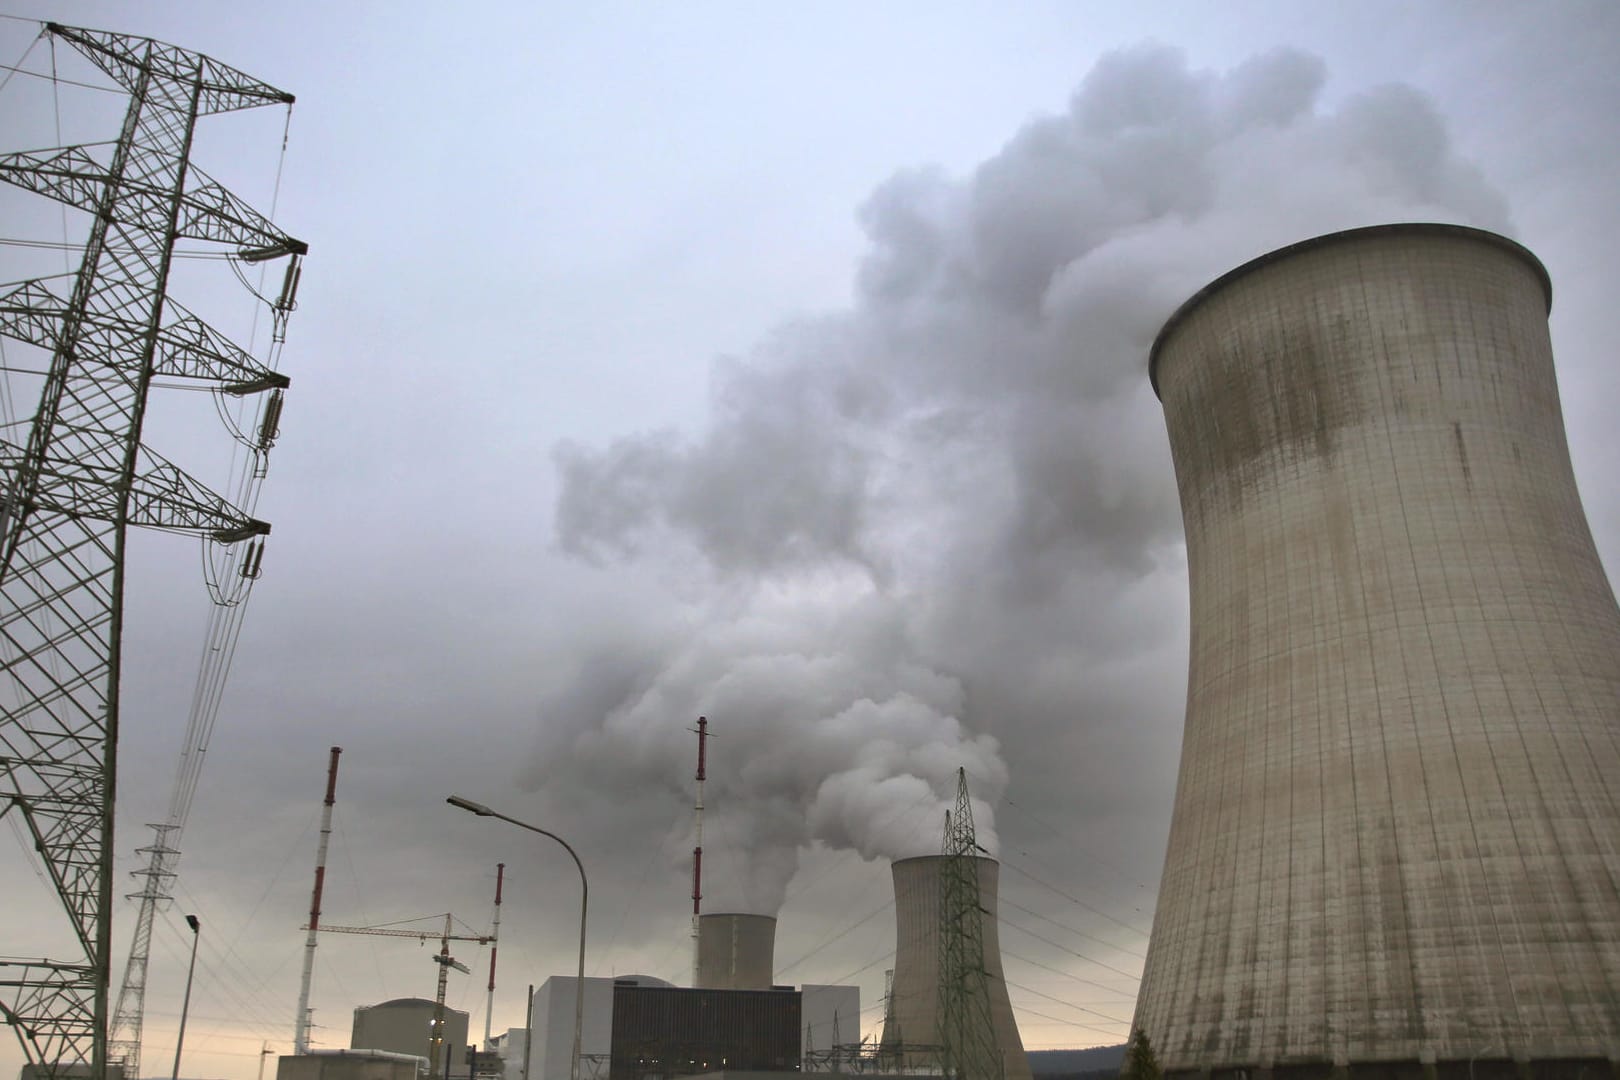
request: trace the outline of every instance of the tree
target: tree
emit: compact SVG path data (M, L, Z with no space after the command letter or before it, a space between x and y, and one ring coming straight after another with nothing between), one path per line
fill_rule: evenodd
M1138 1027L1133 1032L1127 1048L1121 1080L1161 1080L1161 1071L1146 1033Z

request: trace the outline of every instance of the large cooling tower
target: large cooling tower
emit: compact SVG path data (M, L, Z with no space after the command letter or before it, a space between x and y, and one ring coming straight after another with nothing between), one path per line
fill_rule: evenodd
M1549 279L1534 255L1500 236L1455 226L1395 225L1334 234L1285 248L1232 271L1190 299L1159 333L1150 368L1166 416L1186 531L1191 593L1191 651L1184 741L1169 847L1136 1016L1168 1071L1270 1069L1274 1076L1314 1076L1361 1065L1354 1076L1607 1076L1620 1051L1620 614L1590 537L1567 452L1548 333Z
M717 913L701 915L699 920L698 987L709 989L747 989L768 990L773 986L775 917L754 914Z
M935 1047L938 1043L941 869L945 859L939 855L896 860L892 865L896 918L896 950L891 1009L897 1032L884 1032L885 1044L900 1043L907 1047ZM1031 1080L1031 1072L1015 1022L1002 969L998 930L998 862L979 857L976 862L982 913L983 961L987 979L991 1021L1002 1056L1005 1080ZM934 1050L906 1051L903 1065L924 1070L938 1064Z

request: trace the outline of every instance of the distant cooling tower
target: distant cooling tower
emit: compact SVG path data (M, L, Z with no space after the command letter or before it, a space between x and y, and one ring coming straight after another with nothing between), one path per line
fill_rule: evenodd
M699 938L698 987L709 989L769 989L773 986L775 917L750 914L718 913L699 916Z
M1534 255L1497 235L1446 225L1397 225L1337 233L1282 249L1228 273L1188 301L1159 334L1149 367L1166 416L1186 531L1192 635L1184 743L1167 859L1136 1015L1169 1073L1270 1070L1272 1076L1608 1076L1620 1044L1620 614L1590 536L1567 454L1548 331L1549 279Z
M895 1032L884 1031L885 1050L892 1049L896 1041L906 1047L932 1047L938 1044L938 1004L940 944L939 907L943 856L925 856L895 861L892 865L896 918L896 953L890 1007ZM983 857L976 861L983 918L984 966L988 977L990 1018L1003 1059L1005 1080L1031 1080L1031 1073L1013 1015L1002 969L998 929L998 862ZM933 1051L906 1051L902 1064L908 1068L928 1069L938 1062Z

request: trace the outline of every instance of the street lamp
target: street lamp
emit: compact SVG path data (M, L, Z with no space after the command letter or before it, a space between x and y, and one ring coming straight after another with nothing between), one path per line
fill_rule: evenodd
M581 877L582 893L576 988L576 1003L573 1048L570 1066L570 1080L578 1080L582 1030L584 962L586 939L586 921L588 905L588 884L583 866L573 847L556 834L498 812L488 807L453 794L445 800L451 805L482 817L493 817L554 840L566 849L575 863Z
M179 1075L182 1050L197 953L197 948L200 937L200 921L196 915L186 914L185 919L193 934L193 941L178 1032L174 1064L172 1074L172 1080L178 1080Z

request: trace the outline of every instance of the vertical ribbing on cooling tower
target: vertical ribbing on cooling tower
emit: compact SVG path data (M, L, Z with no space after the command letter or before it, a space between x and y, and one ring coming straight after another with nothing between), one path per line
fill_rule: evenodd
M942 856L924 856L894 861L892 865L896 919L896 955L891 1000L899 1041L907 1048L903 1061L904 1068L925 1070L937 1067L937 1055L930 1048L937 1045L940 938L939 910ZM999 863L986 857L976 860L983 920L984 966L987 978L991 1019L1005 1067L1004 1080L1031 1080L1031 1072L1014 1018L1002 968L998 928L998 897Z
M1186 726L1169 847L1136 1018L1169 1070L1324 1063L1620 1058L1620 627L1620 615L1588 530L1565 443L1546 317L1551 289L1535 256L1499 236L1450 226L1404 225L1338 233L1279 251L1231 272L1189 301L1160 334L1150 366L1167 419L1187 537L1192 629Z

